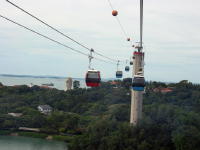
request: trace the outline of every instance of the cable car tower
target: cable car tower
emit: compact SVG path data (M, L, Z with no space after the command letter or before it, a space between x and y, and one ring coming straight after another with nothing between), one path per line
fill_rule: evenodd
M133 54L133 80L131 92L131 105L130 124L132 125L138 125L139 122L142 118L142 112L143 96L145 84L144 75L144 61L143 42L143 0L140 0L140 40L139 45L135 47L136 49Z

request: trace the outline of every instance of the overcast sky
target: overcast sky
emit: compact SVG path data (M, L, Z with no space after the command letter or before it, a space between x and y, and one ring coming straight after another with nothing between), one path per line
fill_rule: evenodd
M200 0L144 0L144 20L145 68L145 75L147 80L166 81L179 81L185 79L199 83L200 75L200 6ZM129 59L134 50L124 36L121 31L116 19L111 14L111 10L107 0L10 0L37 16L51 25L80 42L109 57L117 59ZM88 58L49 41L17 26L1 18L0 19L0 74L15 74L38 75L49 75L79 77L84 77L88 67ZM88 51L46 27L42 24L15 8L4 0L0 0L0 14L5 16L64 43L85 53L88 53ZM129 37L136 43L139 39L139 0L111 0L113 7L119 11L119 17ZM94 60L91 66L101 71L103 77L115 77L116 65L104 63ZM131 72L125 73L125 77L131 76ZM125 64L120 66L123 71Z

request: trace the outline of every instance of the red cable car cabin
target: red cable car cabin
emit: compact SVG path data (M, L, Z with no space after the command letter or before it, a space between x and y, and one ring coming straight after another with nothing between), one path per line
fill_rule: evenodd
M85 82L86 80L86 85L90 87L96 87L100 86L101 77L100 76L100 71L94 70L88 70L87 74L86 72L86 77Z

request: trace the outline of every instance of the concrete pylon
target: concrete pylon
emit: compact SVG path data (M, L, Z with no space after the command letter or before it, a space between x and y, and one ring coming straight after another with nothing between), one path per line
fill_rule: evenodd
M134 75L140 75L144 76L144 53L142 52L143 46L143 0L140 0L140 39L139 46L137 46L138 51L135 51L133 55L134 62L133 67L133 77L134 79ZM142 113L143 95L143 91L134 91L132 88L131 91L131 106L130 123L133 125L138 125L138 124L142 117Z
M130 122L131 124L136 125L140 122L138 121L141 120L142 116L142 112L143 96L143 91L134 91L132 88L131 90L131 107ZM134 61L133 66L133 78L134 76L135 75L139 75L137 74L143 75L143 67L144 53L142 52L134 52L133 57Z

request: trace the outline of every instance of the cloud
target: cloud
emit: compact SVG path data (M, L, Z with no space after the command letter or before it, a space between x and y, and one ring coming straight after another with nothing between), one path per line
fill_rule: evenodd
M200 0L194 0L191 2L187 0L171 0L165 1L149 0L144 2L144 37L146 57L145 56L146 66L146 75L148 79L168 81L177 80L184 78L188 78L195 82L199 81L199 72L196 68L199 63L198 59L200 55L200 39L199 28L200 22L199 18ZM62 0L58 1L38 0L11 0L24 8L70 36L84 44L110 57L117 59L129 59L132 54L133 50L122 33L116 19L112 17L110 8L106 0L101 1L99 0ZM76 77L83 77L88 65L87 57L69 51L61 46L57 45L24 30L0 18L0 43L2 47L0 50L0 66L3 72L15 73L16 72L27 74L41 74L64 75L69 74ZM17 21L42 33L65 43L65 44L87 53L87 51L69 40L64 38L35 20L19 11L4 1L0 1L0 13ZM113 5L119 12L119 17L126 30L128 35L137 42L139 38L139 1L129 0L112 0ZM94 66L102 71L103 77L114 77L116 66L94 61Z

